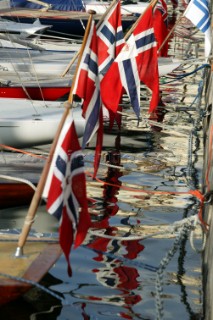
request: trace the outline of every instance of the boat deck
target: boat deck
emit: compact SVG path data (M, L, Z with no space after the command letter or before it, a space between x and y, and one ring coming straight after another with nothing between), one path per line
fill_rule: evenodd
M50 35L50 34L55 36L59 34L67 38L74 38L83 37L88 19L90 15L88 12L66 11L55 11L53 10L45 11L33 9L21 8L15 8L10 9L0 9L0 17L8 19L17 22L19 21L23 23L33 23L36 19L40 19L41 25L50 25L52 28L42 31L42 34L46 35ZM134 14L123 15L122 20L123 29L127 30L137 18ZM102 14L94 14L93 18L94 18L96 22L101 20Z
M0 242L0 253L1 259L0 276L1 280L0 293L0 305L12 300L29 290L33 286L29 283L19 281L17 277L20 277L27 280L29 279L32 281L36 282L40 281L43 276L47 273L49 269L56 261L60 257L61 253L61 249L58 243L50 244L46 242L28 242L25 246L24 251L24 256L19 258L15 258L16 242L4 242ZM5 272L12 277L14 276L15 278L2 277Z
M87 20L90 15L88 12L66 11L57 11L53 10L45 11L33 9L21 8L9 8L7 9L1 9L0 12L1 17L15 17L13 18L19 17L38 18L51 18L58 19L77 20L75 19ZM128 21L132 21L134 18L134 14L129 14L131 15L127 15L123 16L122 20ZM100 19L102 15L100 14L94 14L95 21Z

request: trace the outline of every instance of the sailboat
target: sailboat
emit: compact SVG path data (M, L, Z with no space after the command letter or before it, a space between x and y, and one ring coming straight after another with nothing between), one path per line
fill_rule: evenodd
M45 34L58 35L70 37L83 37L89 16L89 11L92 10L96 13L95 18L98 21L108 8L111 2L88 0L84 1L80 0L76 1L68 0L58 2L57 0L47 0L43 1L35 0L29 0L25 1L21 0L6 1L4 6L0 7L0 13L2 18L11 19L14 21L18 21L28 23L33 23L38 18L42 24L48 25L52 25L51 29L45 31ZM139 1L135 3L122 3L122 20L123 28L128 29L141 13L147 8L148 3Z

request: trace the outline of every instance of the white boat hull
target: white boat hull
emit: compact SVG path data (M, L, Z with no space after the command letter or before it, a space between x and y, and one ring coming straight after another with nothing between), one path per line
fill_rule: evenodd
M45 78L50 77L60 77L64 72L69 64L72 57L71 53L67 54L55 54L55 61L52 60L51 55L42 56L39 58L32 59L31 64L28 59L28 61L21 61L21 59L16 62L10 62L0 58L0 74L2 79L8 79L8 77L15 78L19 73L20 79L25 80L23 79L29 78L33 79L33 77ZM181 61L170 59L172 58L158 58L159 73L159 77L170 73L180 65ZM74 69L75 65L73 65L71 72L72 73ZM51 62L47 59L50 58Z
M18 148L25 148L44 144L48 144L52 142L56 132L64 110L63 106L58 103L49 103L49 107L45 107L40 101L34 101L35 110L32 109L31 101L23 99L0 99L0 144ZM76 108L71 111L75 122L78 137L82 137L85 127L85 120L81 115L81 108Z
M5 73L12 73L17 75L17 74L25 72L32 75L32 76L36 76L36 75L40 77L43 76L61 76L66 68L69 62L68 60L63 61L49 62L46 61L42 62L35 61L32 63L22 63L24 62L13 63L2 61L0 59L0 72L1 70Z

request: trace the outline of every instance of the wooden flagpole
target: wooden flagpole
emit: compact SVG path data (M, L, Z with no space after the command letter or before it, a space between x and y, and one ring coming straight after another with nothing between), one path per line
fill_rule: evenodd
M89 10L90 16L88 22L87 27L85 31L84 40L82 44L81 48L78 52L78 56L79 56L76 68L76 71L74 76L72 82L70 93L68 99L68 101L71 105L73 101L73 89L76 81L77 73L77 72L79 68L79 64L80 66L82 56L85 48L87 39L89 34L92 21L92 18L95 13L95 11L91 10Z
M158 0L152 0L145 10L136 21L130 29L125 36L125 39L127 39L130 35L148 8L151 6L154 8ZM96 26L97 31L98 29L104 20L108 13L111 9L119 0L113 0L110 5L106 11L102 16L101 18L98 22ZM70 62L61 76L62 77L64 77L65 76L72 65L78 57L80 53L80 51L78 51L71 60Z
M108 13L111 9L119 0L113 0L110 5L105 12L105 13L102 14L101 18L98 22L96 26L97 31L98 29L99 28L101 24L104 20ZM80 50L76 52L74 56L71 60L70 62L61 76L62 77L64 77L67 73L70 68L78 57L80 53L81 49ZM92 14L95 14L95 10L94 13ZM91 13L90 10L89 12Z
M141 19L149 8L152 6L154 8L158 1L159 0L152 0L144 11L142 14L141 12L141 14L132 26L125 35L125 40L127 40L135 28L138 24Z
M182 14L178 19L174 25L171 29L170 31L162 43L158 50L159 52L165 44L168 39L171 35L174 30L180 22L183 17L184 19L184 15L186 11L188 6L187 6L183 13Z
M103 14L101 17L101 18L96 25L96 29L98 30L98 29L108 14L111 9L119 0L113 0L110 5L107 9Z
M67 73L75 61L78 57L80 52L80 50L76 52L70 62L67 66L62 75L61 74L62 79Z
M17 248L15 253L15 257L19 257L23 256L23 248L29 234L32 225L34 221L36 212L38 208L42 195L48 174L57 143L62 129L66 119L69 113L71 105L73 101L73 97L72 93L76 76L80 62L79 63L76 69L70 92L69 99L64 105L65 109L60 122L55 136L52 144L50 150L48 157L46 161L39 181L35 192L33 197L26 217L24 223L19 239ZM94 12L90 12L90 17L89 17L80 53L82 55L83 53L91 25ZM80 55L79 58L80 61Z
M176 27L180 22L183 17L183 15L181 15L174 25L169 32L162 43L158 50L159 53L169 38Z

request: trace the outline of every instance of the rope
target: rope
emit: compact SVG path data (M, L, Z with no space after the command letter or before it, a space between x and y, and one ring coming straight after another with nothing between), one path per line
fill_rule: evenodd
M207 235L206 237L206 232L204 232L203 224L199 223L198 216L195 216L194 227L195 228L191 230L190 237L190 244L192 249L197 253L202 253L204 250L206 245ZM202 233L202 244L200 248L198 248L196 247L194 242L195 240L195 232L196 226L200 225L198 226L200 226Z
M36 82L40 92L41 96L43 102L45 103L43 92L41 87L39 81L36 71L34 63L29 50L27 47L28 56L30 61L30 64L33 70ZM31 101L31 99L30 95L29 95L27 90L25 86L22 85L23 88L25 92L30 99Z
M195 73L204 68L210 68L212 67L208 64L204 64L202 65L191 72L185 74L177 75L179 76L174 76L175 78L173 80L169 81L163 81L163 84L166 84L174 82L178 80L182 80L184 78L194 74ZM164 78L166 78L165 76Z
M24 91L29 100L32 102L32 100L23 83L22 78L20 75L20 74L16 68L13 62L12 61L11 57L8 52L8 54L7 54L10 58L10 62L18 79L20 84L21 84L22 88ZM7 36L9 40L10 40L12 44L13 42L13 47L16 48L17 48L16 44L14 44L13 40L10 35L11 34L7 33ZM24 59L22 57L22 63L25 63ZM28 54L29 56L29 50L27 47ZM34 106L33 107L34 109ZM35 111L36 113L36 110Z
M6 149L10 149L9 150L24 154L34 157L42 159L46 159L48 157L41 156L31 152L26 151L19 149L9 146L2 144L0 144L0 148Z
M101 184L110 186L123 189L129 191L146 193L156 195L190 195L196 197L201 203L204 201L204 197L199 190L189 190L185 192L183 190L182 192L176 191L164 191L150 190L146 190L134 187L132 187L124 185L119 185L112 183L107 182L100 179L96 177L95 180ZM93 175L89 172L87 170L86 174L92 178L93 178Z
M191 182L192 174L193 174L192 169L193 171L192 166L192 157L193 141L193 132L191 131L188 138L188 158L187 173L188 177L190 180Z
M193 215L193 216L186 218L183 219L179 221L175 221L174 223L170 225L162 231L161 231L144 236L144 235L136 235L120 236L104 234L93 229L94 230L90 229L88 231L92 236L96 236L108 239L112 239L121 241L126 240L124 241L143 240L155 237L160 235L164 235L170 233L170 234L174 234L185 225L190 225L192 229L195 229L195 226L199 225L202 226L198 218L198 215ZM194 234L193 232L192 239L192 248L197 252L193 243ZM205 240L202 246L202 248L205 247ZM130 229L134 232L135 232L135 228Z

